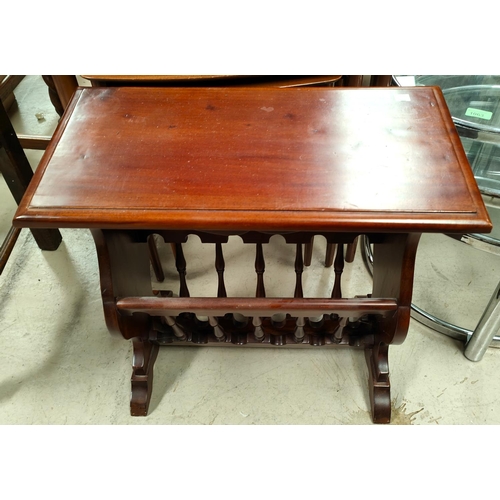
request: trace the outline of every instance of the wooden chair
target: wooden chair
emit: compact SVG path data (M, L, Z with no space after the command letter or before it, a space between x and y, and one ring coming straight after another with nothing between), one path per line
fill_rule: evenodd
M11 123L7 112L0 101L0 171L4 178L17 204L19 204L33 176L33 172L21 144ZM63 239L58 229L30 229L40 249L45 250L56 250ZM0 275L3 270L12 251L20 233L20 229L12 227L8 233L7 236L0 249Z
M0 75L0 100L7 111L8 111L15 101L15 96L13 91L17 86L23 79L25 75Z

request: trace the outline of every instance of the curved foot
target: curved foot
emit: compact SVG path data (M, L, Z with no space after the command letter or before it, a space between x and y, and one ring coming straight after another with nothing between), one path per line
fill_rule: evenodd
M391 417L391 410L390 387L379 387L375 386L370 392L372 415L373 422L382 424L386 423L390 423Z
M389 376L388 353L388 345L384 344L375 344L377 345L365 348L365 355L368 366L369 374L369 385L372 414L372 419L374 423L390 423L391 415L390 383Z
M48 88L48 92L50 100L56 111L60 117L64 112L64 107L61 102L52 76L46 75L41 75Z
M153 367L159 350L159 346L147 340L138 338L133 338L133 371L131 379L131 393L130 410L132 416L147 416L153 385Z

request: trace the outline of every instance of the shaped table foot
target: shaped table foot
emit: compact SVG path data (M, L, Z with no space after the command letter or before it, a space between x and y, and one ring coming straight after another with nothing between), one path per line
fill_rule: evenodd
M153 381L153 367L159 350L159 346L147 340L136 338L133 341L133 371L131 381L131 397L130 406L131 416L145 416L147 415L152 393Z
M373 423L390 423L391 415L390 383L389 376L388 353L388 345L380 343L365 349L365 355L368 366L369 374L369 388Z

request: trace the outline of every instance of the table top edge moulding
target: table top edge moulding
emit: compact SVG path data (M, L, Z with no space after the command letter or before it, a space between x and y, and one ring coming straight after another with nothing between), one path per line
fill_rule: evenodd
M198 223L207 229L222 230L253 226L261 230L303 230L306 226L316 230L461 232L465 231L488 232L491 228L487 213L439 88L427 87L408 88L198 89L118 88L78 88L55 132L25 197L16 214L14 224L20 227L70 227L131 228L145 224L151 227L185 229ZM372 117L367 105L376 93L394 111L388 119L395 122L392 127L361 143L353 134L362 124L349 110L360 100L355 111L364 113L366 136L383 116ZM423 125L416 123L430 117L429 111L441 130L441 137L426 135L424 147L403 149L412 138L422 142ZM251 108L243 119L224 107L233 98L239 107ZM86 192L100 173L107 194ZM153 174L142 163L146 152L158 163ZM139 169L145 173L131 192L131 176ZM161 129L154 138L148 116ZM214 138L229 137L219 148L213 145ZM137 108L148 96L152 96L144 112ZM109 117L97 117L96 108L109 111ZM436 158L444 165L440 170L428 163ZM401 162L411 164L401 175L398 170ZM224 189L230 175L234 191ZM371 189L382 174L377 194ZM189 128L196 115L201 125ZM405 192L397 193L402 176ZM231 135L223 120L236 131ZM222 148L229 152L228 159L223 157ZM161 190L155 198L148 193ZM113 133L112 125L123 128ZM433 112L435 98L439 112ZM286 174L291 182L281 182ZM126 102L122 107L113 101ZM416 113L415 126L410 122ZM164 183L157 181L167 174Z
M247 230L278 232L306 231L317 232L341 231L362 234L377 232L392 233L415 232L442 233L461 233L475 231L486 233L491 230L491 224L487 222L477 212L427 214L425 220L415 220L411 213L391 212L372 213L368 216L362 213L351 212L334 215L324 212L263 212L239 211L241 212L193 211L183 211L182 217L171 218L172 211L167 212L147 210L136 210L133 222L128 219L122 220L110 210L92 210L86 211L71 209L53 211L49 209L28 208L23 211L18 210L13 223L15 227L44 228L87 228L98 227L102 229L138 229L207 230L225 232L240 230ZM390 227L387 221L390 216ZM94 222L97 217L100 223Z

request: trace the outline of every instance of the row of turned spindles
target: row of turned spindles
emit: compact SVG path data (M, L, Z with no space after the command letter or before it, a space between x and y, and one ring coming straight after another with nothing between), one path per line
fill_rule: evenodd
M190 297L186 276L187 265L181 243L176 243L171 245L175 258L175 264L179 278L179 297ZM261 298L266 297L264 281L265 263L262 243L256 243L255 271L257 276L256 297ZM334 263L335 278L331 296L334 300L342 298L341 285L341 278L344 267L344 253L342 244L338 243ZM218 279L217 297L227 297L224 279L225 263L221 243L215 243L215 267ZM294 294L294 298L303 298L302 278L304 267L302 244L298 243L296 247L295 267L296 279ZM158 281L164 281L164 275L154 237L152 234L148 242L153 270ZM165 321L179 340L186 340L186 334L176 321L174 317L166 316ZM219 341L225 340L225 334L220 325L217 317L209 316L208 321ZM306 324L304 317L298 317L296 321L295 340L300 343L306 334L304 328ZM252 317L255 338L262 341L265 336L262 326L262 317ZM273 323L277 328L285 323L286 314L273 315ZM308 320L313 327L322 323L323 317L312 317ZM234 320L238 323L243 323L247 321L245 317L237 313L233 313ZM337 340L340 340L343 328L339 328L336 333Z

